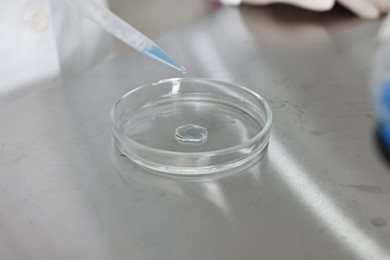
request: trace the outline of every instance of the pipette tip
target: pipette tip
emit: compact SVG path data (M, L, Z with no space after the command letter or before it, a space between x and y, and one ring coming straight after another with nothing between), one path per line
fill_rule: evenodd
M153 46L149 48L144 51L144 54L161 62L183 73L184 75L186 72L186 68L178 63L165 52L160 48L156 45L153 45Z

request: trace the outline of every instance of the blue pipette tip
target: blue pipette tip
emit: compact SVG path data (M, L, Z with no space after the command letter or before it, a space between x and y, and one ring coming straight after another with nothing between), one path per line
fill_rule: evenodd
M187 72L186 71L185 67L184 67L178 63L165 52L162 49L155 45L151 46L153 47L150 47L143 52L144 54L161 62L183 73L183 74Z

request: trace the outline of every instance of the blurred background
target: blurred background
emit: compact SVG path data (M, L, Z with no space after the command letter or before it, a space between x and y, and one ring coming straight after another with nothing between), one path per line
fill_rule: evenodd
M194 20L209 12L214 9L216 5L216 1L208 0L125 0L108 0L111 10L120 17L151 38L154 39L158 36L179 26ZM117 41L118 50L120 51L127 48L121 43Z

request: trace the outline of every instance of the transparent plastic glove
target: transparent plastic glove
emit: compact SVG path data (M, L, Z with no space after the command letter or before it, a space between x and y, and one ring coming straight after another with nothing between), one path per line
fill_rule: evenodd
M330 10L334 6L336 2L342 5L350 10L358 16L365 19L376 19L380 17L381 13L387 13L390 8L390 0L326 0L221 0L221 2L225 4L236 5L242 3L258 5L265 5L275 3L284 3L294 5L303 8L315 11L323 11Z
M378 35L377 37L380 42L383 42L387 40L390 40L390 14L389 14L382 24L382 25L378 33Z
M386 13L389 11L390 7L390 1L388 0L337 0L337 2L344 6L353 12L357 15L362 18L369 19L375 19L379 18L382 13Z

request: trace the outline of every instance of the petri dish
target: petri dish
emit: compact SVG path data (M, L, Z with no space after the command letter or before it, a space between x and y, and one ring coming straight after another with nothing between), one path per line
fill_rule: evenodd
M173 78L142 86L128 92L114 104L110 114L111 126L116 147L128 158L135 163L154 171L175 175L204 175L218 173L251 164L257 161L264 153L268 144L272 121L272 114L269 105L260 95L246 88L232 83L209 79L195 78Z

